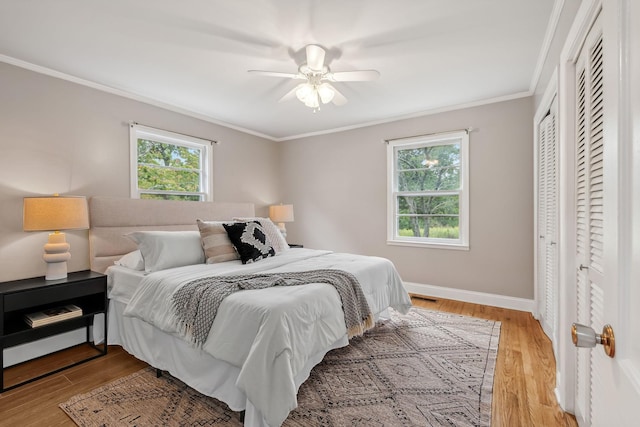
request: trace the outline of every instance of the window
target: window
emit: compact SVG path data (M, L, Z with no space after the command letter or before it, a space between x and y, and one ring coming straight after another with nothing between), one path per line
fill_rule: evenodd
M388 244L444 247L454 249L468 249L469 200L468 187L468 131L460 131L420 137L393 140L388 142Z
M131 170L131 198L203 201L212 199L210 191L212 186L210 181L211 155L211 142L204 140L135 124L132 124L130 130Z

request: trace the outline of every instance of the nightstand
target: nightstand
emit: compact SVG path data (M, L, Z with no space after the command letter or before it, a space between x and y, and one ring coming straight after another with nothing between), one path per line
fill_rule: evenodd
M289 244L289 247L292 248L302 248L305 246L301 244Z
M43 277L12 281L0 283L0 366L2 373L0 380L0 393L14 388L107 354L106 338L107 334L107 276L91 271L68 273L68 278L56 280L47 280ZM86 328L86 343L99 352L87 358L6 387L4 383L3 353L4 349L81 328ZM74 304L82 309L82 316L56 322L33 328L28 325L24 319L24 315L56 307L67 305ZM94 314L103 313L105 317L104 328L105 341L100 347L90 341L90 328L93 324Z

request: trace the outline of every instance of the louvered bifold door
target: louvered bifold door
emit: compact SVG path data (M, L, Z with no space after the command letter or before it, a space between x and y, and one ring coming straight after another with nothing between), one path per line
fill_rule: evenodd
M537 193L537 203L538 207L537 218L538 239L537 260L537 290L539 319L546 333L545 323L546 303L546 235L546 181L547 177L546 168L547 130L546 118L541 121L538 128L538 166L537 174L538 178Z
M603 276L602 248L603 234L603 155L604 151L603 136L603 59L601 31L599 25L594 25L576 65L576 241L576 251L577 281L576 286L577 316L578 322L597 329L603 326L603 294L602 290ZM577 351L576 368L576 416L582 425L591 425L591 414L593 390L597 385L598 380L592 376L593 358L598 356L590 351Z
M556 107L554 102L547 120L547 128L546 173L547 177L546 182L546 230L545 234L546 238L546 252L545 265L546 281L545 279L546 290L545 294L546 300L546 322L548 333L554 344L558 341L555 338L555 332L557 328L556 321L556 307L558 291L558 249L557 245L558 237L558 172L556 126Z
M538 229L539 233L538 256L538 308L541 324L546 334L555 342L556 321L558 285L557 272L558 254L557 245L558 183L557 158L556 103L554 102L548 114L539 124L538 177Z

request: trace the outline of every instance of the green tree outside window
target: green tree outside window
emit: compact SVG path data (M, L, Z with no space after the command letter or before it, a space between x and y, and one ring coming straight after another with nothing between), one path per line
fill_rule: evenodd
M134 189L138 197L146 199L179 200L202 201L207 199L207 167L208 161L207 148L205 144L188 140L177 142L179 135L158 130L151 131L145 128L140 130L136 129L132 130L132 144L135 144L136 162L133 166L136 177Z
M442 246L452 249L467 249L469 238L469 200L468 147L469 137L467 131L455 131L445 133L390 140L387 147L388 165L388 206L387 243L392 244L418 246Z

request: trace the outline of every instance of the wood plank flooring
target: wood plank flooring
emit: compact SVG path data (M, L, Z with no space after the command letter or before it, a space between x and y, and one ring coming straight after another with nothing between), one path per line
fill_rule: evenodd
M494 380L492 408L492 427L528 426L561 427L573 427L577 425L574 417L561 410L557 403L554 392L555 382L555 362L551 342L544 333L538 321L533 318L531 313L441 299L434 301L413 297L412 301L415 306L493 320L501 321L501 333Z
M492 418L492 427L518 426L571 427L578 426L574 417L563 412L557 404L553 390L555 381L555 364L550 341L544 334L538 322L528 313L455 301L439 299L435 301L413 298L414 306L501 321L501 334L494 381ZM75 425L57 405L76 394L87 392L99 386L142 369L146 364L135 359L117 346L110 346L108 355L7 392L0 394L0 426L71 426ZM7 369L5 373L5 384L11 384L54 366L58 366L85 357L89 349L83 345L53 355Z

